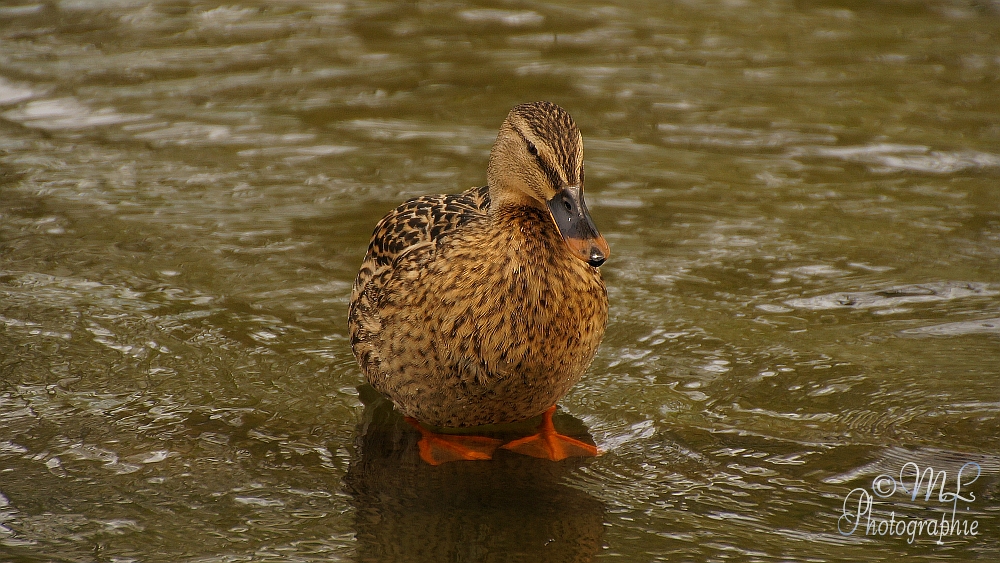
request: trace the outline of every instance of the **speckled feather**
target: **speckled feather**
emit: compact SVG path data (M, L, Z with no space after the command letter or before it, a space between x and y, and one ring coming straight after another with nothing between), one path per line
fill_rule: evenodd
M460 194L442 194L421 196L408 200L394 209L379 221L370 240L369 247L353 289L351 301L355 303L359 292L377 272L382 273L403 252L422 243L436 241L446 233L455 229L469 220L487 214L490 202L488 185L470 189Z

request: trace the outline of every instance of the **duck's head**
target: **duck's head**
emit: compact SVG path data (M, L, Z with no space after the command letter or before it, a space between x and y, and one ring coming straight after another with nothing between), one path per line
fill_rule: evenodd
M536 206L547 211L573 255L594 267L604 264L610 252L607 242L597 229L590 215L584 199L584 173L582 136L571 116L561 106L543 101L518 105L511 110L501 127L496 142L491 151L488 169L492 211L507 206Z

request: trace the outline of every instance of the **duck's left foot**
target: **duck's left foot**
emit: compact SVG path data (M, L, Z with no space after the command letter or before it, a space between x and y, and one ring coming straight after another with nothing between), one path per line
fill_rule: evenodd
M503 449L507 449L522 454L557 461L570 457L591 457L599 455L601 451L595 446L556 432L552 420L557 406L553 405L545 412L537 434L513 441L502 446Z
M449 461L468 460L489 460L503 441L482 436L442 434L424 428L415 418L407 417L404 420L421 433L421 439L418 443L421 458L429 464L435 466Z

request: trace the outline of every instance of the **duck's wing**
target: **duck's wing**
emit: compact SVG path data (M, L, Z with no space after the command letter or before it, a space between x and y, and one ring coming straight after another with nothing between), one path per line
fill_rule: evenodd
M460 194L446 194L422 196L408 200L387 214L376 226L352 292L352 302L356 301L360 293L370 281L378 282L379 275L387 271L398 257L412 250L434 243L442 237L466 223L486 214L490 205L489 190L487 186L470 189Z

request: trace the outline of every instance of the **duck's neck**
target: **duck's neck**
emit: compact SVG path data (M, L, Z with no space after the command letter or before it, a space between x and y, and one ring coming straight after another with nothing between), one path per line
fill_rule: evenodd
M523 191L519 189L515 188L492 178L489 184L490 198L491 202L489 214L494 215L505 213L514 212L519 208L532 207L544 209L543 205Z
M510 261L530 263L536 262L550 266L554 263L560 263L568 257L575 261L564 242L548 210L545 205L522 190L495 182L490 184L490 195L491 201L488 217L491 245L503 252Z
M496 249L503 258L509 262L526 266L536 266L551 267L555 264L561 264L568 254L568 250L548 212L534 205L510 205L491 209L488 220L490 225L489 230L490 246Z

